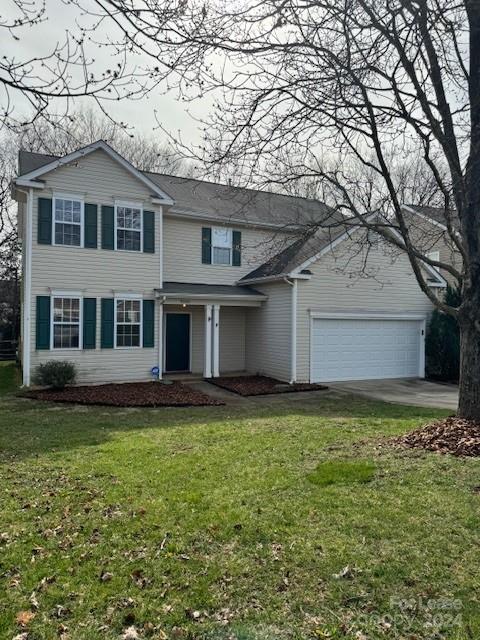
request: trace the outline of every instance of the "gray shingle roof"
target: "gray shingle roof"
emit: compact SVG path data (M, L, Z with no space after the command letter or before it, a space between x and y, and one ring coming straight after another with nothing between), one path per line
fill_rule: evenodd
M180 296L197 295L226 296L241 296L247 298L254 296L264 296L259 292L247 286L204 284L183 283L168 281L164 281L163 288L155 290L160 294L169 295L177 294Z
M411 205L404 205L414 211L446 226L447 221L446 218L446 210L442 208L438 207L427 206ZM456 211L451 210L450 214L451 218L454 225L460 224L459 222Z
M318 253L346 231L346 227L343 217L337 212L332 212L330 215L323 218L322 223L324 227L313 232L304 234L298 239L255 269L244 276L240 281L268 277L279 277L286 276L299 267L306 261Z
M26 174L54 161L59 159L59 156L50 155L20 150L18 158L19 162L19 175Z
M175 200L174 211L182 211L193 216L203 217L207 215L224 222L243 222L253 224L263 224L289 227L294 226L306 226L317 223L329 214L330 209L324 204L316 200L251 189L242 188L195 179L148 172L143 173ZM28 173L59 158L56 156L20 151L19 156L19 176Z

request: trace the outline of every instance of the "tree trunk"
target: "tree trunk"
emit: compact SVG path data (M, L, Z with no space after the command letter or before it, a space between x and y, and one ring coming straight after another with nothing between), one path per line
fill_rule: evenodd
M464 317L460 319L460 337L461 343L460 366L460 388L458 412L459 417L480 421L480 334L478 329L475 324L475 319L470 314L468 318ZM480 307L476 317L480 319Z

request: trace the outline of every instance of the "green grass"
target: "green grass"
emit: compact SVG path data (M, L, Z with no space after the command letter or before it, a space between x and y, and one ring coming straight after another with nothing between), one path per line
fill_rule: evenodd
M20 381L19 371L15 363L10 361L0 361L0 394L4 394L6 393L13 392L16 388Z
M333 460L320 463L317 467L314 472L308 475L308 480L314 484L321 486L326 486L339 483L345 484L354 483L364 483L372 480L375 473L375 465L367 461L356 462L352 461Z
M479 571L479 494L472 490L479 482L479 461L390 448L383 437L404 432L446 412L385 404L327 394L267 397L232 406L183 409L121 409L55 406L18 398L8 392L0 397L0 638L9 640L22 631L15 619L21 610L36 613L28 625L29 640L57 639L63 628L67 640L119 640L126 627L135 625L141 638L233 638L238 639L362 638L445 638L459 640L480 638ZM331 462L337 471L348 462L376 469L369 482L353 482L352 467L346 481L321 486L308 479ZM431 608L446 602L458 608L437 611Z

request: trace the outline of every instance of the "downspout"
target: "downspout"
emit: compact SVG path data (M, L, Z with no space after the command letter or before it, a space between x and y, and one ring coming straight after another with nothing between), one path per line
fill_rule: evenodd
M22 274L23 294L22 325L22 370L23 386L30 386L31 352L31 286L32 264L33 214L33 188L29 188L27 192L17 187L18 191L25 193L27 197L26 218L24 223L25 227L25 248L22 252L23 256Z
M291 328L290 363L290 384L296 383L297 378L297 292L298 283L296 279L292 280L285 276L284 281L292 287L291 291L292 295L291 302Z

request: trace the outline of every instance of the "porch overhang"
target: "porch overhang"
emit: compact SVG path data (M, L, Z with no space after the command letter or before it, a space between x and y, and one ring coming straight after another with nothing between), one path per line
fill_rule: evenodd
M155 289L156 298L162 300L164 304L181 305L193 305L220 304L223 306L234 306L259 307L267 298L267 296L247 286L229 285L217 285L190 283L169 282L165 281L161 289Z

